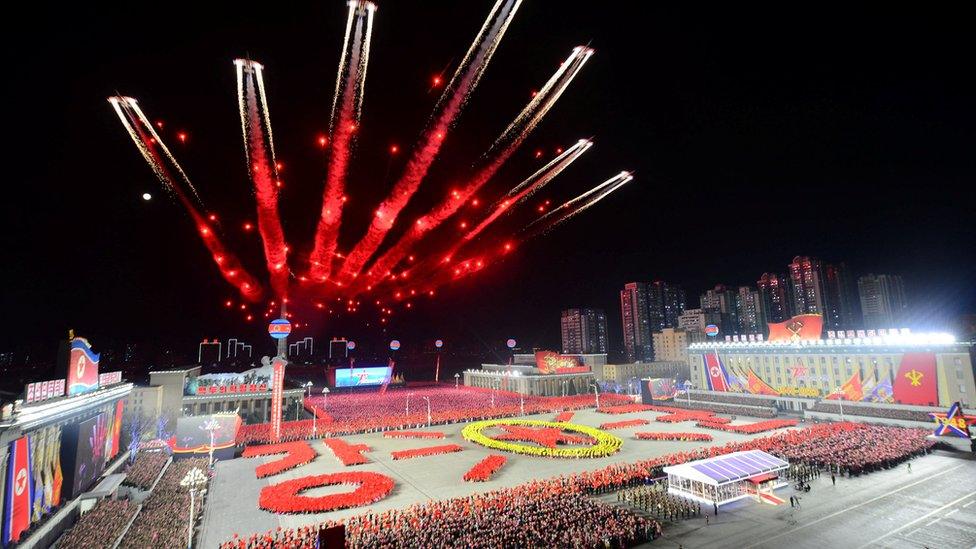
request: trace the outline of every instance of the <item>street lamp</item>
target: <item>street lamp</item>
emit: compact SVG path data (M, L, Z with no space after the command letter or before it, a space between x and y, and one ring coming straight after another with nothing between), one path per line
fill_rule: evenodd
M598 387L596 383L597 382L591 382L591 386L593 387L595 396L596 409L599 410L600 406L599 397Z
M456 372L454 376L455 380L455 389L458 389L459 379L460 375L457 373Z
M317 434L317 410L315 409L313 403L312 413L313 411L313 439ZM304 385L307 391L308 397L306 397L310 399L312 385L314 384L310 381Z
M413 394L414 393L409 393L407 394L406 405L406 415L410 416L409 415L409 410L410 398Z
M432 422L431 411L430 401L429 397L425 396L424 395L423 399L426 403L427 407L427 425L429 428Z
M525 415L524 408L524 396L520 394L520 415L523 416Z
M209 467L213 468L213 458L214 442L215 432L221 428L220 424L217 420L212 418L207 422L199 427L202 430L208 431L210 436L209 455Z
M188 549L192 548L192 542L194 526L194 496L198 486L206 485L207 481L207 477L200 468L194 467L188 471L180 482L180 485L189 489L190 497L189 519L187 545ZM201 498L206 492L206 487L199 489Z

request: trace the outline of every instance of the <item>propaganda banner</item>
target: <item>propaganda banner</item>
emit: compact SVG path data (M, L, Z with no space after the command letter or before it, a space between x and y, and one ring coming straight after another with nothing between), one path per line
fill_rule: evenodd
M99 378L98 374L99 354L93 352L90 344L85 338L76 337L71 340L70 346L67 382L68 395L75 395L97 390Z
M776 323L768 323L769 335L767 341L775 342L782 341L792 342L799 341L808 341L821 339L823 327L823 315L813 314L796 315L787 321Z
M21 533L30 527L32 502L34 498L34 485L32 481L31 450L29 438L25 436L10 443L9 458L7 470L6 489L2 532L3 546L20 540Z
M582 364L577 357L564 355L551 351L535 351L535 357L536 365L542 374L549 374L558 373L562 374L571 373L585 373L591 370Z
M706 371L706 378L709 390L718 391L728 391L729 387L725 370L717 353L703 354L703 359Z

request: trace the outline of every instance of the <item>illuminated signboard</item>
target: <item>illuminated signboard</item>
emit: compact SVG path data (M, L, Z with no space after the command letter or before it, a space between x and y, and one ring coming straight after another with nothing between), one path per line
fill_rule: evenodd
M390 377L392 373L392 367L370 367L346 369L339 369L335 371L335 383L336 387L346 387L379 386L386 382Z
M552 374L585 373L590 371L589 367L582 365L577 357L562 355L558 353L550 351L538 351L535 353L536 365L540 372L544 374Z
M115 371L113 372L108 372L99 374L99 386L105 386L120 383L122 382L122 371Z
M99 354L93 352L90 343L85 339L78 336L70 340L69 358L67 376L67 395L74 395L81 394L98 389L98 376Z
M28 404L64 396L67 382L63 379L54 380L31 383L26 386L25 395L25 403Z

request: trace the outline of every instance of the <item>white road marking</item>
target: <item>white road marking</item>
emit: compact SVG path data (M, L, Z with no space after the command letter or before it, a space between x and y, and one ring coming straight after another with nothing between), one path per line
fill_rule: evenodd
M967 508L975 503L976 503L976 500L973 501L968 503L964 505L963 504L963 508Z
M976 492L971 492L936 509L896 529L891 531L884 535L877 538L873 541L859 547L858 549L862 549L871 545L875 544L888 537L895 534L919 521L928 517L956 504L965 499L976 496ZM952 512L958 511L957 509Z
M890 496L901 491L922 483L927 482L936 477L946 474L964 466L965 465L958 465L953 467L911 483L896 490L880 495L858 504L838 511L806 524L786 531L757 542L744 548L747 549L761 545L778 538L792 534L798 531L815 525L821 522L842 514L848 513L852 510Z

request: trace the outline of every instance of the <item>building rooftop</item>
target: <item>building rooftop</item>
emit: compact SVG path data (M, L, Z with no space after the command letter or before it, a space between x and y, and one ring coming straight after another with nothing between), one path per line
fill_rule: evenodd
M742 480L780 470L788 467L788 463L768 453L758 450L748 450L724 455L667 467L663 469L665 473L713 485L720 485Z

